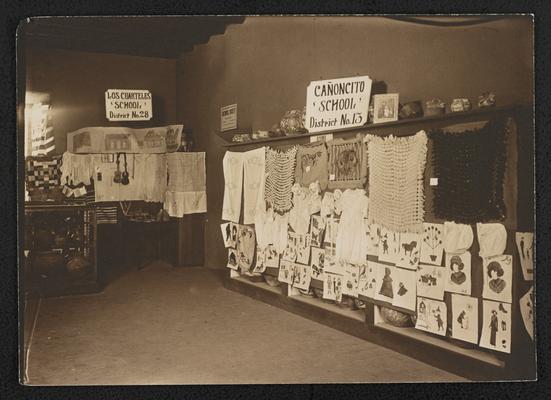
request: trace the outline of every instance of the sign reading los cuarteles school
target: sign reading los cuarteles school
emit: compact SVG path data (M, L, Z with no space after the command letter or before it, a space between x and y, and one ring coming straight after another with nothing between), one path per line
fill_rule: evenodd
M358 76L354 77L328 80L312 81L307 88L307 92L305 126L309 132L319 132L364 125L367 121L369 103L371 92L372 80L367 76Z
M109 89L105 92L106 112L106 118L110 121L143 121L152 119L152 96L149 90L114 89Z

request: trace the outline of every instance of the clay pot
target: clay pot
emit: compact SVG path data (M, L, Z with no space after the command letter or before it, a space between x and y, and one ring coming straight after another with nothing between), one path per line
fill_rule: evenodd
M267 274L263 274L264 279L269 286L273 287L277 287L281 286L281 283L277 278Z

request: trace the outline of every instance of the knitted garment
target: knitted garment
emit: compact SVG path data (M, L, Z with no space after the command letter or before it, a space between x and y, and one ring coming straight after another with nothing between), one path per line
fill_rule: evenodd
M503 195L503 184L506 162L506 143L509 127L502 119L489 122L479 129L466 129L461 132L436 130L432 132L430 136L433 142L433 153L432 157L434 173L439 180L433 203L433 210L436 217L471 224L493 220L504 220L506 211Z
M327 142L329 158L328 163L328 172L329 176L328 189L334 189L338 188L345 189L363 188L366 180L367 172L367 163L364 143L362 137L358 137L353 139L346 139L338 138Z
M424 203L423 180L427 149L427 137L425 131L419 131L415 135L407 137L373 137L368 141L369 185L370 201L368 213L368 224L374 223L395 232L422 232L422 226L424 215Z
M265 162L266 167L265 188L265 200L273 209L276 213L283 214L289 211L292 207L292 193L291 189L294 182L294 174L296 161L297 147L295 146L286 151L281 151L268 148L266 151L266 158Z
M328 180L327 168L328 156L326 146L324 142L319 142L301 146L297 149L297 161L295 173L295 179L297 183L303 186L307 186L314 182L318 181L321 190L325 190L327 188Z

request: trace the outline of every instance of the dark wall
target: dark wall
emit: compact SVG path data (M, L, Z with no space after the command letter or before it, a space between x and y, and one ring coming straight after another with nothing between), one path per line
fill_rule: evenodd
M126 126L135 128L165 125L178 122L177 116L176 75L176 60L169 59L71 51L54 49L29 47L26 53L27 91L46 93L50 95L52 124L55 136L56 153L63 153L66 149L66 134L80 128L94 126ZM153 94L153 117L150 121L130 122L110 122L105 117L105 90L114 89L147 89Z
M533 96L532 27L530 18L514 17L476 26L448 28L416 25L377 17L248 17L242 25L230 26L224 35L212 37L209 42L180 57L177 74L178 82L179 116L194 132L197 149L207 151L208 210L206 225L206 266L218 268L225 266L226 253L219 230L224 186L221 161L225 151L218 135L220 106L238 103L238 126L266 130L278 121L286 110L304 107L307 84L313 80L363 75L386 82L389 92L400 92L400 102L438 97L447 102L456 97L468 97L474 102L479 94L492 89L496 94L498 104L503 105L518 102L531 102Z

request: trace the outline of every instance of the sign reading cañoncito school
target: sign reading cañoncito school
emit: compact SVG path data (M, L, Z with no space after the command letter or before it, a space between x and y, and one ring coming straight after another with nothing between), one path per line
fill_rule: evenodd
M106 112L106 118L110 121L143 121L152 119L152 96L149 90L115 89L109 89L105 92Z
M315 81L310 82L307 88L307 94L305 124L306 129L310 132L319 132L364 125L367 121L368 112L372 81L368 76L358 76L354 77Z

